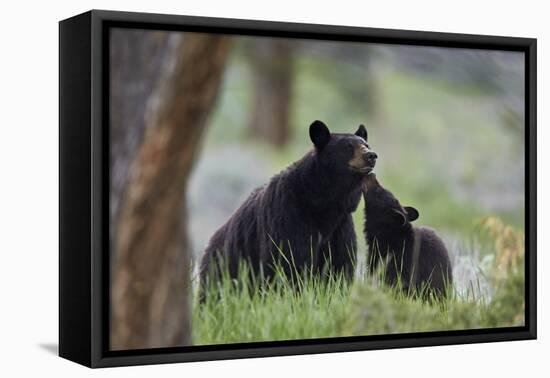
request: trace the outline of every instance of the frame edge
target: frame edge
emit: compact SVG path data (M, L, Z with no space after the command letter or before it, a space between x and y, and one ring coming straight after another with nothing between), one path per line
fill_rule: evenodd
M90 65L91 44L90 31L91 11L59 22L59 356L86 366L91 366L90 347L92 341L90 312L91 308L90 225L90 143L89 135L91 114L90 103L90 88L92 80Z
M406 339L331 343L325 339L314 345L268 346L209 351L152 353L128 356L103 356L101 326L101 309L104 305L100 286L102 266L101 236L97 236L102 226L100 213L102 206L101 196L91 194L92 212L90 216L93 232L91 236L91 296L90 323L91 344L90 359L85 365L92 367L106 367L126 365L149 364L277 356L414 347L536 339L536 167L536 38L501 37L478 35L365 28L361 27L323 25L187 16L94 10L87 13L90 17L90 50L92 55L88 61L92 78L90 86L91 97L88 103L92 108L88 124L91 124L91 164L92 190L101 193L102 167L101 153L102 111L103 72L101 67L104 41L103 26L105 22L153 23L157 26L169 24L203 26L212 29L218 21L222 26L241 31L259 29L264 33L274 28L290 33L303 33L318 34L320 29L328 28L328 33L346 38L355 33L373 35L380 38L385 34L400 42L405 35L413 35L412 43L421 37L432 45L446 41L460 45L465 44L472 38L482 38L481 45L490 43L501 47L512 46L519 51L524 51L530 57L526 79L530 95L527 111L529 122L525 124L529 131L529 171L535 172L531 176L529 215L531 220L529 232L533 254L527 265L529 270L529 309L528 326L523 330L514 332L504 329L497 333L473 335L427 336Z

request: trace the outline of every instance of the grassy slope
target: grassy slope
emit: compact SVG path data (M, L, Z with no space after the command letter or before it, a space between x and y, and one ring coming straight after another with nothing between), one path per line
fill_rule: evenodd
M475 297L470 294L459 295L452 292L449 299L441 304L434 305L409 298L393 288L380 284L378 278L361 274L351 288L345 285L337 278L324 282L312 277L306 277L302 284L302 289L299 294L281 277L269 288L259 291L236 290L234 283L227 279L218 287L212 290L220 295L210 295L204 305L195 305L193 319L193 338L196 345L333 337L341 336L382 334L442 330L482 328L522 325L524 321L524 282L523 233L505 225L496 218L490 218L482 224L493 244L494 262L488 272L493 288L493 299ZM238 287L247 287L240 281Z

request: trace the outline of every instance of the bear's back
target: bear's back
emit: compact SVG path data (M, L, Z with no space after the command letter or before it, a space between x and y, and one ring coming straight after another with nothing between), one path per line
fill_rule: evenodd
M447 249L443 241L433 228L425 227L415 227L415 237L420 237L419 276L423 280L430 280L430 286L435 289L441 294L445 293L447 285L451 285L453 280L451 263Z

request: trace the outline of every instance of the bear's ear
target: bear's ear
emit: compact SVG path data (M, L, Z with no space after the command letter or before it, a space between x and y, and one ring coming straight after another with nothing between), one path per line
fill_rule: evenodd
M310 126L309 130L310 138L316 148L320 150L324 148L328 143L331 137L330 132L328 128L322 121L316 120Z
M400 225L404 227L407 222L407 216L403 211L396 209L392 209L393 211L394 217L394 221Z
M365 127L365 126L361 124L358 129L355 133L355 135L360 137L365 140L366 143L368 139L368 137L367 131Z
M419 218L419 214L418 210L413 207L407 206L405 206L404 209L406 212L409 223Z

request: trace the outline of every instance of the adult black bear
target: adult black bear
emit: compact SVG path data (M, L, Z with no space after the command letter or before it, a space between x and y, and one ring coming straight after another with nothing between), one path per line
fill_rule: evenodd
M254 190L248 198L232 216L212 237L202 257L200 264L200 284L202 289L208 280L219 280L220 260L232 279L238 276L241 262L247 262L254 274L262 274L267 280L274 275L274 262L278 262L290 278L296 272L302 273L306 267L317 274L324 272L342 272L348 279L353 277L356 253L356 238L351 213L356 210L361 197L361 187L364 176L373 170L377 157L367 144L367 131L362 124L354 134L331 134L327 126L319 120L310 124L309 133L315 148L302 158L275 176L265 185Z
M402 288L407 292L414 295L421 294L425 298L429 298L432 292L436 298L445 298L448 286L452 284L452 268L447 250L443 242L433 230L425 227L414 227L410 223L419 217L418 211L412 207L403 207L391 192L382 187L379 183L374 173L370 173L365 179L363 189L365 204L365 221L364 230L369 248L368 263L371 273L378 267L381 260L386 261L385 276L386 282L390 285L396 285L399 281Z

